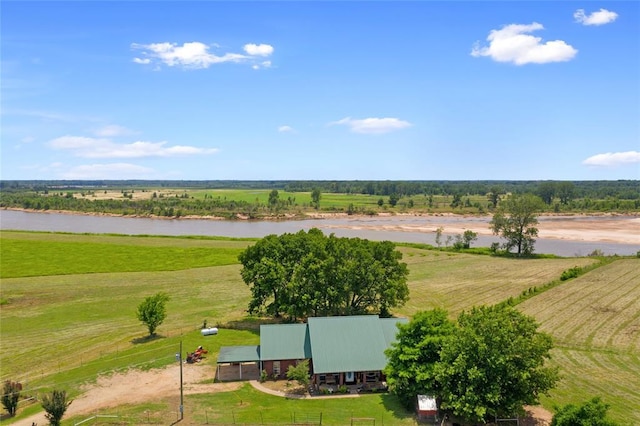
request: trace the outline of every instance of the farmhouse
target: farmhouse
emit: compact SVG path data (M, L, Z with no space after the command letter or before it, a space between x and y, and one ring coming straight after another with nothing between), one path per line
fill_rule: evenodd
M376 315L361 315L357 316L309 317L306 324L276 324L260 325L260 346L222 347L217 361L218 367L222 364L237 364L241 370L243 363L254 363L270 377L285 378L288 367L308 359L310 367L311 381L313 385L349 385L376 386L384 381L383 370L388 362L384 353L395 340L398 323L406 323L408 319L388 318L380 318Z

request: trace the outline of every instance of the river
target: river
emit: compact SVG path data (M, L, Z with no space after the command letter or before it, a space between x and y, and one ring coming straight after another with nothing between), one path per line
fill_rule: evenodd
M461 229L473 229L479 234L473 246L488 246L500 240L488 231L490 217L425 216L350 217L281 221L236 221L201 219L160 219L104 216L0 210L0 230L16 230L81 233L140 235L158 235L181 236L191 235L237 237L263 237L270 234L290 233L317 227L327 234L333 233L337 236L366 238L372 240L386 240L401 242L425 243L435 245L435 226L443 226L443 244L447 237L461 232ZM541 238L535 242L535 252L565 256L585 256L597 249L608 255L635 255L640 249L640 245L613 241L581 241L573 239ZM556 219L541 217L541 226ZM597 219L602 224L606 224L607 216ZM637 218L629 217L630 222L637 226ZM569 220L581 221L581 216Z

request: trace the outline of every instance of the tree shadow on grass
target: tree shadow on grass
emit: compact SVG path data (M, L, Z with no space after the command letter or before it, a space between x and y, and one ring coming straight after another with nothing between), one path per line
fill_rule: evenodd
M415 418L415 413L406 409L395 394L388 392L380 395L383 405L387 411L393 414L394 419L403 420L413 418Z
M136 344L142 344L155 341L158 340L165 339L166 337L162 335L156 334L152 335L147 335L143 337L141 337L135 338L131 340L131 343Z

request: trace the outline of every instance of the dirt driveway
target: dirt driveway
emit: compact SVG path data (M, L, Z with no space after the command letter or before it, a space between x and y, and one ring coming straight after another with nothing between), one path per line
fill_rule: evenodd
M140 404L179 394L180 384L180 376L179 365L172 365L165 368L146 371L136 370L99 377L97 383L83 387L84 393L73 401L65 414L65 418L81 415L89 416L97 411L116 407L127 404ZM213 378L215 373L214 367L202 364L183 366L183 390L185 395L194 394L232 391L240 388L243 382L212 383L203 384L202 382ZM34 423L41 425L48 424L43 413L13 423L17 426L30 426Z

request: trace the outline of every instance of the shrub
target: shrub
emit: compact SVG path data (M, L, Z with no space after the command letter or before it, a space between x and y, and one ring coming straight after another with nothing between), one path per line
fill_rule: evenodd
M581 270L582 269L576 266L572 268L564 271L563 271L560 278L561 281L565 281L572 278L579 276Z

